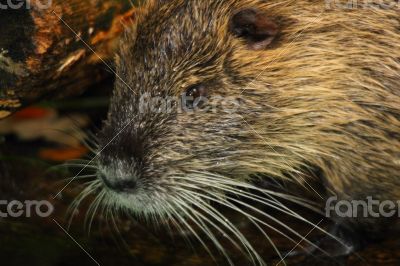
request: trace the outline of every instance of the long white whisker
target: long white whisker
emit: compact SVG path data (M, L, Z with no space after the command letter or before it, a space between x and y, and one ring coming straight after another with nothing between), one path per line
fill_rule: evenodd
M94 217L98 209L98 208L106 193L104 190L97 195L95 199L92 203L87 212L84 223L85 225L87 224L88 231L88 235L90 235L92 224Z
M239 234L233 229L226 225L226 222L223 221L217 216L207 208L206 203L202 200L197 197L195 198L199 201L192 200L191 198L184 195L180 195L191 204L201 209L206 213L210 214L210 216L226 227L226 228L236 235L239 240L243 241ZM246 255L240 246L222 229L205 216L189 207L186 203L182 201L181 204L185 206L202 219L208 223L212 226L228 239L238 250L242 252ZM246 245L244 244L245 247L249 255L253 261L254 262L252 255L252 254ZM202 204L199 203L201 202Z
M273 242L272 240L251 216L247 215L246 216L257 228L266 238L271 244L274 249L280 257L282 260L282 255L279 250ZM229 207L234 210L238 211L237 207L228 202L224 201L220 196L218 196L214 193L212 193L212 195L222 202L225 202L225 206ZM282 232L277 229L273 228L272 226L268 225L271 228L278 232L282 235L290 240L294 243L297 244L297 242ZM194 194L189 191L185 192L181 190L179 191L183 194L189 194L192 198ZM246 241L250 248L254 253L258 257L258 253L254 251L254 250L250 244ZM189 187L194 188L191 184ZM205 190L201 188L197 189L203 190ZM221 223L225 225L224 221ZM242 241L243 241L240 237L238 238ZM261 262L261 264L265 264L264 262ZM195 202L192 204L196 204ZM211 194L210 191L209 194ZM257 258L259 259L263 260L259 258Z
M69 229L70 227L75 213L78 208L83 200L99 188L100 185L98 181L96 180L94 181L93 181L80 193L70 205L67 210L66 214L68 215L66 216L70 216L68 226Z
M87 232L87 230L88 220L92 213L94 208L95 208L95 206L99 200L100 198L100 194L97 194L93 201L92 200L87 211L86 212L85 218L84 221L84 227Z
M207 184L204 185L208 186L212 186L210 181L214 180L217 185L218 183L218 189L225 180L227 184L232 183L233 186L248 188L261 192L265 195L273 199L274 199L272 195L268 195L270 194L274 194L274 195L285 199L284 194L272 192L271 191L257 188L251 185L230 180L226 180L226 178L220 178L219 180L215 178L210 178L212 179L207 180ZM270 205L269 206L287 214L308 224L316 227L316 229L330 237L348 249L347 245L335 236L325 230L317 225L306 219L297 213L290 209L286 207L283 207L289 212L286 212L280 209L276 208L276 206ZM296 202L297 201L291 201L293 202L313 210L313 209L306 205L301 204ZM199 178L193 178L189 180L192 182L196 182ZM280 202L280 207L285 205L282 205ZM278 202L280 201L274 200ZM256 195L253 196L257 197Z
M273 227L267 223L259 219L240 209L234 205L222 200L211 192L204 190L202 190L211 196L204 195L193 191L191 193L204 198L215 202L219 204L227 207L237 211L238 212L242 214L246 217L251 217L253 220L258 222L264 225L278 233L294 243L297 244L297 242L279 230ZM301 235L292 229L275 218L261 211L256 208L254 208L255 210L265 216L266 216L279 224L284 227L297 236L303 238ZM306 239L305 239L307 243L317 248L312 242ZM240 203L240 200L236 202ZM179 191L179 188L175 188L178 189Z
M309 205L301 205L308 203L312 204L312 202L305 201L305 200L300 198L285 194L265 189L257 188L256 186L246 183L238 181L233 180L229 178L220 175L214 174L216 173L194 171L193 173L197 173L204 177L205 177L209 180L213 180L218 183L223 183L228 184L233 186L245 188L261 192L262 193L269 197L273 196L272 195L286 200L291 201L297 204L308 208L314 210L318 212L318 210L313 207Z
M194 252L196 251L190 239L185 232L185 231L174 216L164 208L162 207L164 211L169 219L184 239ZM172 229L169 224L170 223L166 223L170 234L172 238L173 236Z
M196 232L175 209L171 204L167 203L168 207L169 205L169 209L173 214L174 212L175 217L191 232L201 244L214 261L216 261L216 260L213 254L208 247L204 242L202 239Z

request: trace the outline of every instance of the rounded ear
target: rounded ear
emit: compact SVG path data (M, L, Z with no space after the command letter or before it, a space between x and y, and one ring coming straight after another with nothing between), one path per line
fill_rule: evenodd
M266 49L272 42L277 36L279 32L278 25L271 21L269 17L264 13L256 9L242 9L232 16L230 23L230 32L236 36L242 38L246 40L250 49L255 50L259 50Z

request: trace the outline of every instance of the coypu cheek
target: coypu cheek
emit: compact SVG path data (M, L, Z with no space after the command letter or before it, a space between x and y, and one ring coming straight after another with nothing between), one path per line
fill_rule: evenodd
M247 42L249 49L254 50L261 50L265 49L274 41L277 36L279 32L278 25L273 22L268 16L268 15L256 9L252 9L248 8L239 11L232 17L230 22L229 29L232 34L237 37L242 38Z

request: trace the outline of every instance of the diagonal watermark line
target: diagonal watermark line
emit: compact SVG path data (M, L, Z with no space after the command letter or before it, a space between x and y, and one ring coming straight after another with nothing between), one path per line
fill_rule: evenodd
M243 94L248 88L251 85L262 75L269 66L273 63L286 51L290 48L293 44L304 32L306 30L313 24L315 23L317 19L321 17L321 15L325 12L321 12L314 20L307 24L305 28L300 31L297 35L289 44L286 48L282 50L279 54L275 56L271 62L254 78L243 90L240 94Z
M134 119L132 119L106 144L84 167L80 170L78 174L65 185L53 198L54 199L58 197L76 178L95 160L115 139L134 121Z
M81 36L76 33L76 31L69 26L53 9L52 12L65 26L69 28L71 32L73 32L76 37L85 44L85 46L93 52L107 67L112 73L116 75L117 78L123 82L126 86L128 88L135 94L136 94L134 90L115 72L113 68L109 66L105 60L100 57L92 47L83 40Z
M323 219L315 225L302 239L298 242L294 248L293 248L288 252L287 253L276 265L277 266L283 262L284 262L284 261L288 255L294 251L310 234L316 229L317 229L320 224L325 220Z
M266 141L266 139L259 133L245 120L243 116L239 115L250 129L259 137L278 155L280 154ZM299 175L298 177L308 185L321 199L324 199L303 177L302 177ZM285 158L283 158L283 159L288 167L290 167L289 163L287 162Z
M56 224L70 239L83 251L97 264L95 265L101 266L99 262L94 259L93 256L91 256L89 252L88 252L69 234L54 218L53 220Z

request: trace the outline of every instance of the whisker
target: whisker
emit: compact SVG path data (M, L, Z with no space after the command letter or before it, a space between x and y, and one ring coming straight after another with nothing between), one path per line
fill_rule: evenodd
M229 220L204 201L196 197L197 201L192 200L189 195L190 195L190 191L188 191L188 195L187 193L181 193L187 196L183 196L187 201L201 209L208 214L226 228L234 234L241 242L246 249L248 255L254 265L255 263L253 256L254 255L263 266L263 262L261 258L244 236L242 234L233 224L229 222ZM237 249L247 256L237 243L233 240L222 230L217 227L218 226L213 225L216 229L222 233ZM205 219L209 220L203 216L201 216ZM203 204L199 204L200 201Z
M60 165L60 167L69 168L69 167L74 168L81 168L83 167L91 169L98 170L98 167L94 165L88 164L70 164L67 163Z
M98 209L106 194L106 191L103 190L103 191L99 193L99 194L93 203L92 206L94 206L93 209L92 214L91 216L89 221L88 219L88 234L90 235L91 230L94 218ZM89 209L88 214L90 213L90 207ZM86 225L86 220L87 216L85 219L85 223Z
M215 257L208 247L204 242L202 239L196 232L174 208L173 206L168 203L167 204L169 207L169 209L182 224L192 233L205 249L207 252L216 263L216 261Z
M55 183L57 184L65 182L69 182L69 181L74 179L75 180L82 180L87 179L94 178L98 175L92 174L94 175L84 175L76 177L70 177L60 180L56 182Z
M68 219L69 223L68 224L68 228L70 228L73 219L76 212L76 211L82 202L82 201L99 188L99 183L96 179L95 181L93 181L75 198L68 208L66 214L66 215L71 217Z
M285 199L314 211L314 210L318 213L322 213L318 210L315 210L313 206L308 206L310 205L300 202L294 201L290 195L286 195L281 193L276 192L258 188L249 184L238 182L222 176L216 175L220 178L211 178L207 181L213 180L219 184L223 182L229 183L234 186L252 189L253 190L258 191L269 197L272 197L272 195ZM314 223L311 222L292 210L286 207L285 208L294 215L290 215L310 225L314 226L319 231L330 237L346 248L350 248L338 238L322 228ZM189 180L191 182L196 181L197 177ZM211 175L215 175L214 173L208 173ZM210 186L210 182L205 185ZM294 197L297 199L299 198ZM204 173L203 176L204 178Z
M258 222L266 226L289 240L295 244L299 241L295 241L295 240L284 233L265 222L253 216L248 213L243 211L234 205L226 201L221 199L217 196L213 195L211 195L211 197L200 194L196 192L191 192L191 193L207 199L234 210L242 214L250 220L253 224L257 222ZM260 229L265 233L258 225L255 226L259 229ZM266 239L269 239L268 235ZM278 250L278 255L280 254ZM217 197L215 198L212 197Z
M194 252L196 251L190 239L185 232L185 231L177 221L173 215L169 212L168 213L167 209L162 206L161 207L166 214L168 218L172 223L178 231L185 241L191 248ZM168 222L167 225L170 235L173 239L173 234L172 229L169 224Z
M200 196L230 208L235 207L233 208L247 217L251 217L253 219L266 226L285 237L291 241L297 244L298 243L280 231L267 223L238 208L233 205L219 199L213 193L209 191L203 190L205 192L211 196L211 197L195 192L191 192ZM301 239L305 238L304 241L327 255L329 254L322 250L312 242L304 237L300 234L279 220L272 216L267 214L264 212L256 208L241 201L235 199L231 197L226 197L229 199L251 210L260 214L273 221L281 226ZM305 247L299 246L303 248Z

